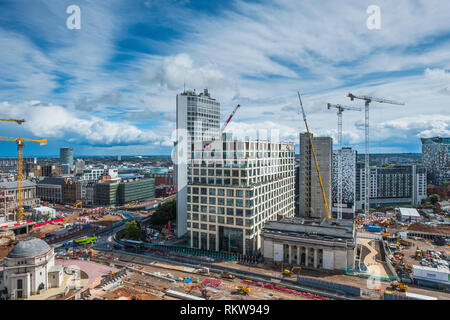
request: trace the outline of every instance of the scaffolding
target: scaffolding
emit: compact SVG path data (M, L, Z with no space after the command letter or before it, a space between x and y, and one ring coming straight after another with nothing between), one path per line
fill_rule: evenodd
M15 198L13 192L10 191L4 187L0 187L0 223L5 223L11 220L11 219L10 215L14 216Z

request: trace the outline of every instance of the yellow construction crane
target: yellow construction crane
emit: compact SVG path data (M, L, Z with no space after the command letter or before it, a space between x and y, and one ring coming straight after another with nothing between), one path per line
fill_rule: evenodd
M23 217L23 147L25 146L25 142L31 142L40 143L40 145L45 145L48 141L45 139L34 140L25 138L18 138L4 137L0 136L0 141L5 141L16 142L17 146L17 221L22 221Z
M0 119L0 121L13 122L15 122L19 124L20 125L24 122L26 121L24 120L8 119Z
M311 135L308 126L305 113L300 95L298 91L298 95L305 125L307 130L307 132L311 146L312 151L315 162L316 170L317 168L318 177L322 191L324 203L324 205L328 220L329 219L331 219L328 209L328 205L327 203L326 196L321 176L315 152Z

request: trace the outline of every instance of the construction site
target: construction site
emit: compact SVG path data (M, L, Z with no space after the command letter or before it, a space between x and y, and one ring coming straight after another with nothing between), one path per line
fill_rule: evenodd
M186 267L121 253L104 254L94 251L82 259L83 254L77 255L72 252L68 255L59 255L59 263L66 265L78 265L82 268L88 268L88 274L96 279L90 279L88 285L82 289L90 294L81 294L85 299L92 300L96 299L113 300L158 300L162 299L173 300L256 300L327 300L328 298L300 291L292 290L282 286L264 284L260 282L241 278L231 274L223 273L211 273L207 267L199 268ZM109 272L99 275L94 273L102 264L110 268Z
M442 280L448 272L448 225L438 224L424 216L414 215L414 222L406 222L394 213L379 215L370 211L369 200L365 202L364 211L354 221L342 219L342 187L338 188L337 217L332 219L331 203L328 199L302 101L298 93L302 113L310 148L309 171L318 175L309 179L317 182L315 203L320 209L306 219L282 219L268 223L262 229L262 246L260 255L245 255L234 252L205 250L175 243L171 232L170 222L166 225L167 232L145 228L146 233L133 240L123 238L126 221L145 221L152 215L152 210L140 210L156 206L157 201L122 206L120 211L109 207L83 208L81 200L58 210L58 206L33 208L33 212L24 212L23 194L25 187L22 175L22 166L24 142L46 143L45 139L33 140L21 138L0 139L15 142L18 148L17 163L17 190L15 194L5 189L0 189L0 209L3 214L0 221L0 259L13 259L15 245L41 238L55 250L55 271L64 270L62 290L53 288L46 293L37 295L31 299L134 300L353 300L412 299L414 295L436 299L450 299L448 280ZM366 197L369 198L369 124L368 120L369 104L373 102L400 104L389 100L349 94L348 98L365 100L366 111ZM361 109L329 104L328 108L338 108L339 145L342 146L342 111ZM76 269L81 270L75 286L68 277ZM440 278L439 282L427 280L427 273ZM222 128L222 133L240 105L238 105ZM339 184L343 184L339 159Z
M325 272L311 269L295 268L279 264L245 265L234 262L219 261L206 264L197 262L195 258L187 259L168 259L169 256L126 253L122 251L98 251L89 245L73 249L68 249L58 252L56 263L65 266L78 266L86 275L87 282L83 287L69 295L54 298L63 299L107 300L252 300L314 300L357 299L382 300L386 292L394 292L398 295L402 294L403 285L398 285L398 290L393 288L394 282L381 281L377 287L369 289L367 278L333 272ZM450 294L437 291L432 291L414 287L406 288L409 293L441 299L450 299ZM355 292L351 292L355 288L363 288ZM323 287L327 283L330 288ZM321 288L315 284L322 284Z

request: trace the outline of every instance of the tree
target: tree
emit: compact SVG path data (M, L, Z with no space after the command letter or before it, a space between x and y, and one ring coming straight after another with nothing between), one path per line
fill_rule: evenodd
M440 196L437 194L433 194L429 197L429 201L430 201L432 205L434 205L438 202L440 201Z
M167 224L169 220L173 222L176 220L176 200L170 200L163 203L164 204L159 204L152 216L150 221L152 225L159 226L163 226Z
M135 221L125 222L125 234L124 238L131 240L140 240L141 236L141 229L139 224Z

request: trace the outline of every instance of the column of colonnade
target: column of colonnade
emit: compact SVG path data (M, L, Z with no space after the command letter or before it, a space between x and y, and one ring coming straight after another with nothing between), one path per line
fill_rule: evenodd
M286 245L287 247L287 253L285 250L284 258L284 262L286 262L290 265L295 264L301 266L319 268L322 266L320 261L321 255L321 249L316 248L312 247L302 246L287 244L282 244L286 251Z

